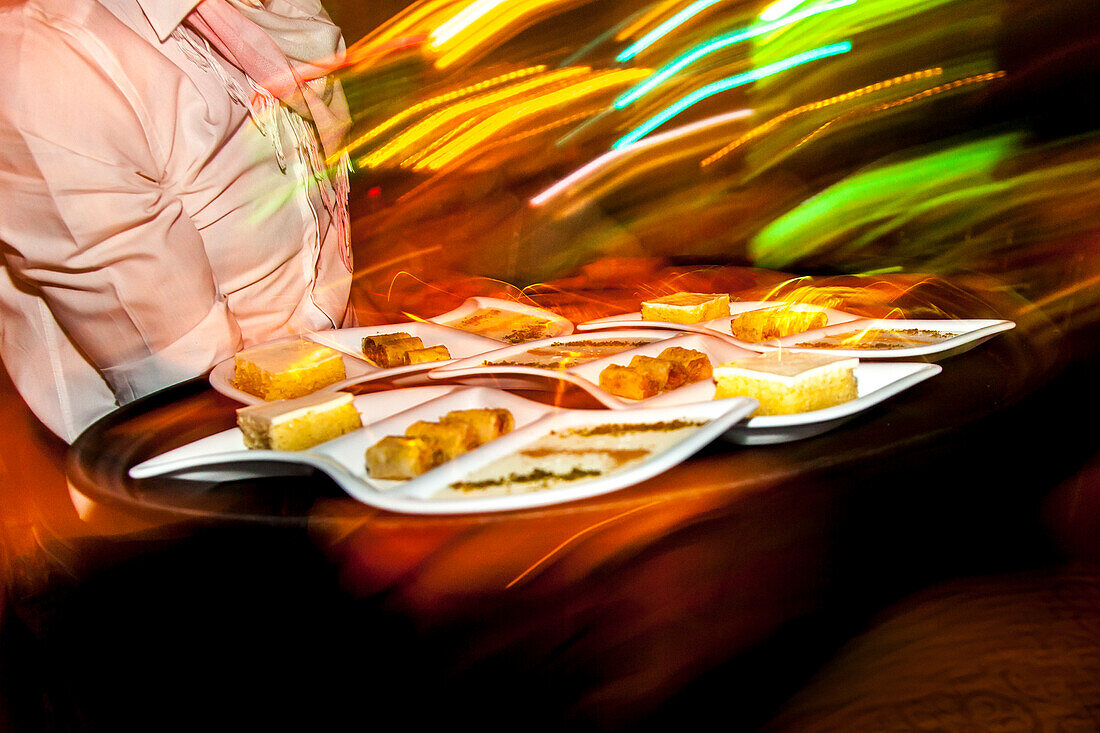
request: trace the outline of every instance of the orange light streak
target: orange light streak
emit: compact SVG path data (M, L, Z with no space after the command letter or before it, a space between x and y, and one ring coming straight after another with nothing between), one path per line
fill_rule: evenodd
M926 99L930 97L968 85L986 82L1006 76L1006 72L1002 70L967 77L933 87L901 99L877 104L866 110L851 110L824 123L816 129L802 138L795 144L794 148L801 147L833 125L844 121L848 121L890 110L896 107Z
M632 37L657 18L663 15L671 8L679 4L682 0L667 0L654 6L643 14L637 19L619 31L615 36L615 42L623 42Z
M700 166L704 167L713 163L750 141L772 130L784 122L794 117L830 106L852 100L890 87L943 74L943 68L933 67L885 80L825 99L799 106L759 125L701 161Z
M652 501L642 505L635 507L603 520L577 532L565 540L556 547L537 560L507 584L505 588L511 588L540 566L546 563L549 559L558 554L566 547L585 535L590 533L601 527L627 516L665 501L664 499Z

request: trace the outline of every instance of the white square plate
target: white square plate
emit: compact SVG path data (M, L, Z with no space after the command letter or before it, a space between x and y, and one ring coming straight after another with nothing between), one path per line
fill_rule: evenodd
M312 341L329 347L360 360L366 360L362 350L362 339L367 336L403 332L422 339L424 347L445 345L453 359L391 368L380 368L368 360L368 371L325 388L331 390L357 384L391 378L396 384L407 385L425 380L410 378L417 375L421 377L434 368L499 348L501 342L431 322L414 321L410 322L343 329L314 333L307 336Z
M545 339L507 346L466 359L458 360L431 370L428 376L433 379L458 379L462 384L512 389L554 390L554 381L560 378L571 381L570 376L562 376L566 369L504 362L516 362L531 358L529 352L563 345L613 341L639 342L639 346L624 348L619 353L631 352L641 346L671 339L681 335L668 330L654 329L630 329L604 332L592 332Z
M431 322L458 329L457 323L478 311L494 309L508 311L549 321L547 332L548 337L564 336L573 333L574 325L570 320L548 310L507 300L481 296L475 296L468 299L455 309L429 319ZM507 339L497 339L498 343L508 343Z
M130 470L131 478L166 476L211 480L273 475L281 464L284 473L294 473L305 465L327 474L351 496L368 505L396 512L419 514L447 514L500 511L549 505L599 495L638 483L676 465L715 439L757 407L756 400L737 398L661 408L624 411L592 410L566 410L527 400L497 389L440 387L411 388L356 397L356 404L365 415L397 410L363 428L307 450L295 452L244 450L240 430L230 429L141 463ZM452 491L452 485L497 460L515 453L554 430L631 424L654 425L673 421L698 422L677 432L674 442L620 468L539 490L489 494L476 489ZM364 455L368 447L387 435L400 434L415 420L434 420L451 410L499 406L511 410L517 425L512 432L406 482L371 479L366 472ZM432 389L443 391L426 400Z
M214 390L236 401L249 405L265 403L264 398L243 391L234 386L235 368L235 361L233 356L214 366L208 376L208 381ZM352 383L358 382L363 377L377 370L375 366L361 357L357 358L347 352L342 353L345 369L346 381ZM299 340L299 336L290 338L274 340L270 344ZM323 389L332 389L332 385Z
M762 351L780 348L792 351L814 351L856 357L862 359L897 359L934 356L941 358L961 353L987 340L997 334L1014 328L1016 323L1006 320L984 319L938 319L916 320L892 319L860 319L840 324L835 324L775 340L753 345L755 349ZM875 331L879 329L898 331L914 330L934 332L943 336L930 343L920 343L909 346L883 348L803 347L797 346L824 337L850 333L858 334Z

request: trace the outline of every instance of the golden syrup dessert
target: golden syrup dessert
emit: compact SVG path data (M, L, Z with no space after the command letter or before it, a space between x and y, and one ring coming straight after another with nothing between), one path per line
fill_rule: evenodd
M416 421L407 427L404 435L385 437L366 450L365 459L367 472L373 478L400 480L411 479L511 431L514 427L514 418L509 410L496 408L477 408L451 411L436 421Z
M234 358L233 386L240 390L266 400L290 399L303 396L347 378L342 355L333 349L303 340L297 340L249 348L237 353Z
M646 320L659 321L683 324L694 324L730 315L729 298L727 294L681 292L665 296L644 300L641 304L641 319Z

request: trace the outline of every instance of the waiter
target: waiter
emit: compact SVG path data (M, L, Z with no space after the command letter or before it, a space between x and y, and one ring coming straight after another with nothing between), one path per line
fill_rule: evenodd
M0 355L18 390L40 421L67 442L112 408L201 373L245 347L292 334L354 325L348 302L352 271L347 218L348 163L339 146L351 122L343 92L332 74L345 52L341 34L317 0L15 0L0 7L0 235L4 266L0 279Z

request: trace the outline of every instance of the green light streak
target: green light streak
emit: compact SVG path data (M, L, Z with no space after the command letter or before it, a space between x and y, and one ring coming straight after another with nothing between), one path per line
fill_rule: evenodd
M770 5L759 15L759 19L763 21L772 21L782 17L804 3L807 0L778 0Z
M750 83L812 61L845 53L851 50L852 46L850 40L814 49L765 66L712 83L693 92L648 120L613 144L611 149L619 149L640 139L664 123L700 101L721 92Z
M760 230L749 245L755 265L780 269L833 243L845 241L847 248L858 249L900 227L903 223L932 211L946 212L960 206L966 208L975 198L988 197L990 187L997 188L993 173L998 163L1009 157L1018 146L1020 137L1010 134L959 145L907 160L856 173L798 205Z
M628 61L675 28L720 0L697 0L643 36L637 41L626 48L616 57L616 61L621 62Z
M651 76L622 95L613 103L616 108L621 109L643 96L677 73L696 61L714 52L748 39L765 34L808 17L842 7L853 5L857 0L835 0L835 1L790 15L774 22L750 26L716 38L687 52L660 69Z

